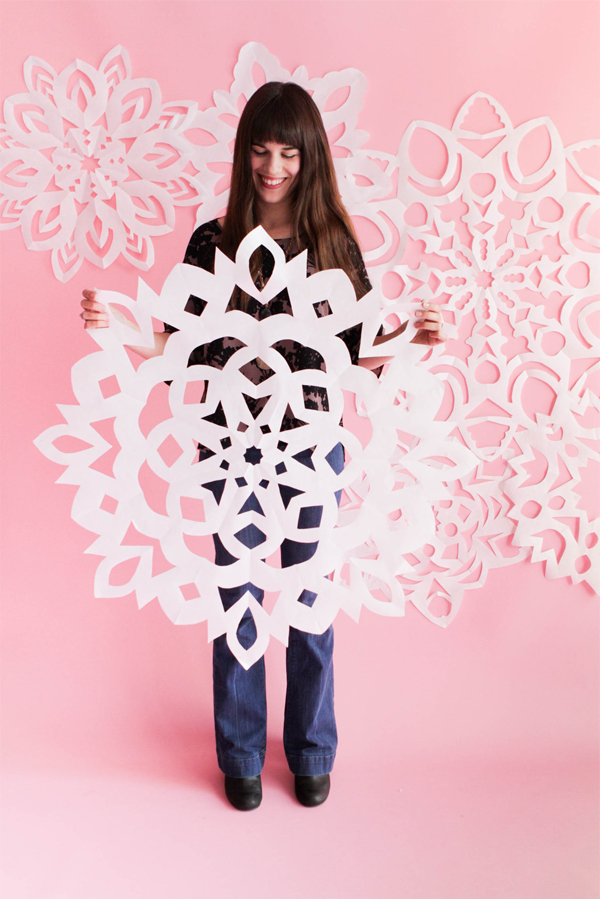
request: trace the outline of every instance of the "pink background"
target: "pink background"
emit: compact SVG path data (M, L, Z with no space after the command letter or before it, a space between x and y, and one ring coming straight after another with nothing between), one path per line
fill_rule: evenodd
M214 755L210 682L211 652L204 626L174 628L154 602L138 613L134 599L94 600L93 578L98 558L82 554L93 538L70 520L73 487L53 485L60 471L33 447L33 437L58 420L55 402L73 402L69 379L72 363L93 348L77 316L81 287L100 286L134 294L138 273L120 260L105 273L86 264L66 287L52 277L49 254L27 252L18 229L2 234L3 592L5 883L10 899L190 896L363 897L534 899L597 897L598 601L587 587L544 578L542 566L525 563L491 573L483 590L467 594L458 617L447 631L436 628L410 607L404 620L386 620L364 612L359 627L343 616L336 623L337 705L340 745L331 798L322 809L308 811L293 803L281 744L284 649L274 644L268 650L270 733L262 808L249 817L234 812L223 799ZM239 50L249 39L262 42L290 70L303 63L312 76L354 65L366 74L370 85L359 125L370 133L369 146L394 152L407 125L416 117L450 127L460 105L477 89L498 98L516 125L540 115L551 116L566 144L599 136L598 3L562 2L251 2L3 2L1 98L23 91L22 64L33 53L60 70L77 57L94 65L117 43L128 48L134 75L156 78L165 100L194 99L205 109L215 89L229 87ZM176 230L155 241L156 264L143 278L155 289L182 255L195 218L192 209L178 209Z

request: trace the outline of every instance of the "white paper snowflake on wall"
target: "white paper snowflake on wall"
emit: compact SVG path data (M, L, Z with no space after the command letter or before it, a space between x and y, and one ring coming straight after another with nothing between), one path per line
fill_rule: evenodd
M4 103L4 124L0 124L0 228L20 227L28 249L52 251L52 271L63 283L75 275L84 259L105 269L122 254L134 266L146 272L154 262L153 238L173 230L176 205L198 205L209 185L202 184L192 163L195 146L184 136L197 110L197 103L186 101L163 103L157 81L147 78L133 78L128 53L121 47L115 47L102 61L98 69L78 59L57 74L47 62L31 56L23 67L28 92L8 97Z
M505 110L491 97L476 93L462 107L451 130L423 122L413 122L403 137L398 156L398 195L405 207L406 250L394 267L410 295L440 303L453 338L426 361L429 370L443 378L448 389L442 417L455 423L457 436L481 459L476 472L456 493L452 503L439 507L437 538L412 558L418 593L435 578L450 598L464 585L482 584L487 570L528 556L544 563L549 577L570 576L575 583L584 580L600 593L600 558L598 552L598 521L580 495L582 470L598 463L599 387L600 233L599 179L590 173L599 141L584 141L565 150L550 118L540 118L514 128ZM432 178L422 150L434 140L442 150L442 169ZM567 163L579 176L579 192L567 191ZM590 469L586 490L599 489Z

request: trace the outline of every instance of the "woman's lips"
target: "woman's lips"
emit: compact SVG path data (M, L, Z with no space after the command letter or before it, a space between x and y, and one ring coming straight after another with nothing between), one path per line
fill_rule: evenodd
M279 179L269 178L268 179L264 176L260 175L259 176L261 183L265 188L270 190L274 190L278 188L283 184L286 179L284 178L277 178Z

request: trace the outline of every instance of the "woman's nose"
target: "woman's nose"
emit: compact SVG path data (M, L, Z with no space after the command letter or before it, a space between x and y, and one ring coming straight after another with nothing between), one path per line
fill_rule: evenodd
M281 162L278 157L274 154L270 154L267 161L267 174L277 174L280 170L281 166Z

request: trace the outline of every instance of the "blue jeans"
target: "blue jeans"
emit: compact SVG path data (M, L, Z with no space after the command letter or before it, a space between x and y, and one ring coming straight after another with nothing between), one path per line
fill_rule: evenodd
M287 685L285 706L283 744L290 770L296 775L316 775L329 773L332 769L337 747L337 733L334 710L333 655L334 636L331 625L323 634L317 635L290 628L286 660ZM232 655L224 635L215 639L213 645L213 680L216 744L219 767L225 774L235 777L260 775L265 758L267 717L264 656L246 671ZM281 547L281 563L284 568L310 558L316 550L318 543L300 543L285 539ZM221 601L227 611L247 590L262 604L264 592L250 583L233 588L220 588ZM256 629L253 617L247 609L240 622L237 634L241 645L249 649L256 637ZM235 559L223 546L215 534L215 564L230 565ZM342 470L344 462L343 449L339 443L330 463L337 473ZM317 594L304 590L298 601L312 606ZM320 514L315 508L314 513L320 520Z

